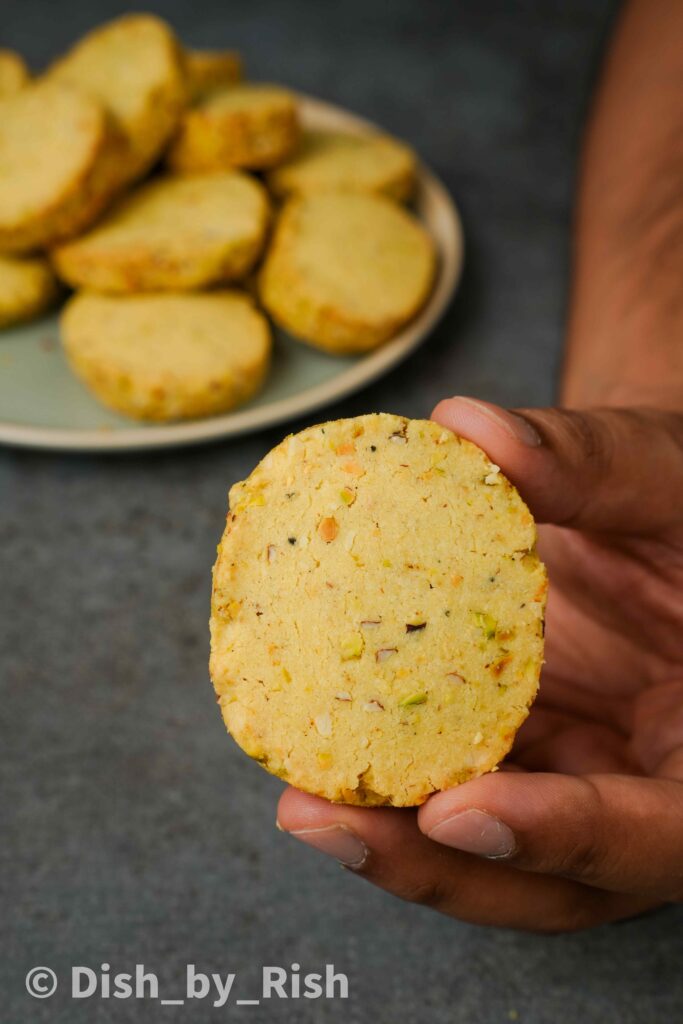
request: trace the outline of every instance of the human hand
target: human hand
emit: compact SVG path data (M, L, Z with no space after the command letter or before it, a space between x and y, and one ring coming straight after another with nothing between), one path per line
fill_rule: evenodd
M336 858L364 878L397 895L469 922L544 931L570 930L630 916L666 901L683 900L683 415L644 409L573 412L555 409L522 410L524 418L482 402L456 397L438 404L432 418L481 446L518 488L540 524L538 549L550 572L545 660L539 695L501 770L432 796L419 810L366 809L332 804L289 788L278 807L278 827Z

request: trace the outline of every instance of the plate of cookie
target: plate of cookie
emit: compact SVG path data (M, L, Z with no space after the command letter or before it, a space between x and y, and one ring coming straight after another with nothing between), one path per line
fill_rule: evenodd
M304 415L354 392L387 372L425 341L456 291L464 259L460 217L445 187L408 146L349 111L280 86L243 81L241 57L232 51L200 51L184 49L167 23L151 15L126 15L94 30L46 70L33 77L19 55L0 50L0 442L41 448L103 451L173 446L237 435Z

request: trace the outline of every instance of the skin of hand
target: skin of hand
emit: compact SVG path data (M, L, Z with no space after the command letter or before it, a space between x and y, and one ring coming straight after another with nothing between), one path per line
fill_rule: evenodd
M650 405L680 411L683 407L683 289L680 284L683 260L683 4L680 0L627 0L619 14L592 103L583 142L574 215L572 280L561 403L573 407Z
M395 894L466 921L546 932L573 930L635 915L665 902L683 900L683 414L644 408L579 411L528 409L512 412L465 397L440 402L432 418L479 445L516 485L539 523L539 551L550 572L545 659L539 694L502 770L432 796L417 810L339 806L288 788L278 807L278 826L298 839L334 857L363 878Z

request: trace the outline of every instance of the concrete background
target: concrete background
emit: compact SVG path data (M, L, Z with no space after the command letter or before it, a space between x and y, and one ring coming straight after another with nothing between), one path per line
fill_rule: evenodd
M1 844L0 1019L11 1024L235 1019L292 1022L496 1024L517 1018L525 1024L644 1024L682 1019L681 908L578 935L547 938L470 927L400 903L274 830L274 806L281 785L249 762L226 737L209 686L206 667L209 571L225 514L227 490L283 435L279 428L245 439L176 453L118 458L66 457L7 450L0 451L0 616L3 827ZM607 0L459 0L350 0L335 4L312 0L254 0L250 3L197 0L146 5L170 17L187 42L243 49L253 77L281 80L356 110L410 140L443 177L462 207L468 238L467 269L460 297L428 345L386 379L329 411L331 417L382 409L424 416L445 393L470 393L511 405L550 402L561 343L566 284L568 219L578 135L597 57L615 6ZM349 1003L278 1003L259 1009L214 1010L204 1003L176 1009L133 1000L71 1002L64 990L69 967L107 962L121 972L140 962L158 973L167 998L179 995L186 962L206 971L238 971L239 997L255 994L260 965L296 962L311 970L328 961L351 976ZM38 66L90 25L125 9L111 2L25 0L2 6L1 44L18 47ZM32 1001L24 992L24 974L35 964L48 964L62 976L62 990L50 1001Z

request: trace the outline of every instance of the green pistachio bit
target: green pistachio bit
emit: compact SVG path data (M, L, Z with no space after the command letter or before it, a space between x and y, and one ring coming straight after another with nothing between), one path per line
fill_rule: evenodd
M423 692L418 692L409 695L401 699L397 705L401 708L406 708L422 704L427 701L427 694Z
M364 640L362 634L358 633L351 633L342 639L340 646L341 659L345 661L361 658L364 647Z
M495 618L486 612L477 611L473 613L476 623L483 633L487 640L493 639L495 637L497 628L497 622Z

